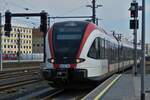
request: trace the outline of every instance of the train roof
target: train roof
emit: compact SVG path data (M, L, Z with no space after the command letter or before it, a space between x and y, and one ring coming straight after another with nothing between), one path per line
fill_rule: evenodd
M66 26L80 26L85 25L85 26L89 24L90 23L92 22L84 21L64 21L62 22L57 22L53 24L53 27L58 26L63 26L61 25ZM107 32L102 28L101 27L97 27L97 29L102 33L100 33L102 37L103 38L104 38L109 41L115 44L118 44L118 42L114 36L112 36L114 35ZM120 43L119 41L119 45L121 45L125 47L134 48L133 45L134 44L128 41L129 42L125 42L121 41ZM141 49L141 47L137 46L137 49Z
M105 39L106 40L116 44L118 44L118 42L115 37L111 34L105 31L103 28L99 27L98 26L98 30L102 33L102 35Z
M83 25L84 24L85 25L89 23L88 21L64 21L60 22L57 22L53 24L54 28L56 26L63 26L61 25L66 26L74 26Z

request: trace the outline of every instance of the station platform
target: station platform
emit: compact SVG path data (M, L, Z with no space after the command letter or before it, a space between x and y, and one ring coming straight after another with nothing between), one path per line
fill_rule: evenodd
M84 100L140 100L141 83L141 79L140 75L134 76L131 74L116 74L114 75L108 79L103 83L96 88L91 92L83 98L81 99ZM145 77L145 88L146 94L145 92L146 98L144 99L149 100L150 100L150 74L146 74Z

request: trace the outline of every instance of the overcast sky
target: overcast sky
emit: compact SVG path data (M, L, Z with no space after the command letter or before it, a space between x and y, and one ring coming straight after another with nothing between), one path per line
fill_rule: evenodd
M91 4L91 0L0 0L0 11L4 16L4 12L7 10L9 10L13 13L18 12L40 12L43 10L45 10L51 16L84 16L91 15L91 8L86 7L86 5L90 5ZM99 21L99 26L103 27L107 32L114 30L118 33L120 33L127 37L132 39L132 35L133 31L129 29L129 21L130 19L129 14L130 16L128 9L132 0L95 0L97 1L96 3L103 6L96 9L96 14L98 18L103 19ZM37 18L28 18L30 19L22 18L13 18L13 25L20 25L33 27L33 26L37 27L39 24L39 19ZM145 0L146 2L146 42L149 42L150 44L150 0ZM141 29L141 25L139 26L138 35L138 40L140 39ZM63 20L53 19L55 20L51 20L51 24L58 21L62 21ZM139 20L141 20L141 13L139 13ZM138 4L141 5L141 1L143 0L136 0L140 3ZM30 9L27 11L24 9L26 8ZM69 20L74 20L72 19L66 19Z

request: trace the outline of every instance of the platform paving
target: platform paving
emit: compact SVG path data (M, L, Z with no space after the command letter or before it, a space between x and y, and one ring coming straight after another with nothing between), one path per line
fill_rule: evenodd
M121 74L121 77L117 78L119 79L111 85L110 88L106 89L107 87L102 87L106 85L100 86L102 85L98 86L97 90L91 91L94 93L91 93L84 98L84 100L88 100L89 98L95 100L99 99L100 100L140 100L140 96L141 84L141 79L140 75L134 76L131 74ZM146 96L146 100L150 100L150 74L146 74L148 75L145 75L145 84ZM104 93L102 94L104 95L98 96L103 93L102 92ZM106 92L104 92L104 89L105 89ZM102 88L104 88L103 91ZM93 92L97 91L96 92L96 93ZM94 94L94 96L91 95ZM91 98L92 97L94 98Z

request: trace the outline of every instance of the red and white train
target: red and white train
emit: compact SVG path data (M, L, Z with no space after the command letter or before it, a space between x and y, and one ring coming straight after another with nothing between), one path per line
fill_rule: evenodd
M123 43L117 41L114 37L107 34L104 30L99 28L94 24L90 22L82 21L67 21L63 22L60 22L56 23L49 29L47 34L46 37L46 61L44 65L44 67L42 71L44 76L46 80L49 80L51 85L55 87L60 86L68 86L65 84L70 83L86 81L99 81L117 72L127 68L133 65L133 47L130 45ZM138 49L138 53L140 51L139 47Z

